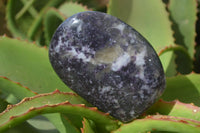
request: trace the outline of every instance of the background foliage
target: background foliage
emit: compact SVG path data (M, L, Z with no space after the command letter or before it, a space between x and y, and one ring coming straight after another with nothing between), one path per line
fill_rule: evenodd
M68 133L119 132L123 133L136 132L182 132L189 133L200 132L200 59L200 22L199 1L195 0L97 0L0 0L0 113L0 132L13 133L31 132L36 133L58 133ZM48 55L48 48L52 35L59 24L73 14L87 10L100 11L108 13L121 19L133 27L143 35L152 45L159 55L165 71L167 83L166 89L162 97L148 110L139 118L130 123L123 124L117 120L93 107L88 103L70 90L58 77L53 70L49 62Z

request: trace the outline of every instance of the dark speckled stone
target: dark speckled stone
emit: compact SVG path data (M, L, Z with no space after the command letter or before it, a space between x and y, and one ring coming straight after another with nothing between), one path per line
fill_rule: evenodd
M118 19L114 17L104 13L88 11L89 12L83 12L73 15L60 25L56 31L51 41L49 52L50 60L54 69L65 84L89 102L103 111L124 122L128 122L139 116L157 100L161 95L165 87L165 79L163 69L160 61L152 46L148 43L146 39L130 26Z

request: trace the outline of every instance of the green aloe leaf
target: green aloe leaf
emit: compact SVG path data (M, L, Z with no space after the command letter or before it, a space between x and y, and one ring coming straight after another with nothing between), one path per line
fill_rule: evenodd
M46 114L41 115L45 117L56 127L56 128L60 133L64 133L68 132L77 133L76 127L71 123L67 120L63 118L63 114L59 113L54 112L56 113ZM42 124L38 125L41 127L41 125L44 125ZM27 120L30 121L30 120L31 119ZM40 115L39 113L38 115Z
M22 9L16 14L15 18L16 20L23 16L26 12L26 10L27 12L29 8L33 8L32 5L34 2L34 0L30 0L28 1L22 0L22 2L24 5ZM33 17L36 15L37 15L37 13L30 10L32 12L30 12ZM34 9L34 11L35 11L35 10Z
M192 73L188 75L179 75L175 77L173 77L167 78L167 86L165 91L162 97L164 100L168 101L172 101L176 99L180 100L181 102L188 103L194 103L196 105L200 106L200 81L200 75Z
M16 37L27 38L27 34L31 24L32 24L34 20L38 15L40 11L41 10L42 10L44 6L45 6L47 2L48 4L48 0L42 0L44 1L36 0L18 0L20 1L13 0L9 0L7 4L6 10L6 14L7 22L8 27L13 35L14 36Z
M42 29L42 19L44 18L45 14L49 7L57 7L62 3L65 1L61 0L50 0L52 1L45 0L41 1L37 0L22 0L18 1L14 0L9 0L7 5L7 9L6 16L8 24L8 27L12 33L14 37L19 37L30 40L31 41L35 40L38 43L36 44L44 45L44 34Z
M92 120L97 124L99 128L109 131L116 129L118 126L118 122L114 120L113 120L107 115L97 110L97 108L93 107L86 107L83 103L82 101L80 105L80 100L77 100L78 96L72 93L62 93L57 90L56 92L45 94L41 94L34 97L28 98L23 99L21 102L15 105L8 106L8 107L4 112L0 114L0 131L3 131L7 129L11 126L11 127L16 125L34 116L47 113L53 113L57 112L64 113L70 113L74 114L81 115Z
M129 132L138 133L145 133L153 131L164 131L171 132L190 133L196 133L200 132L200 128L199 126L200 122L198 121L193 120L179 117L168 116L160 115L155 115L153 116L149 116L143 119L138 119L128 124L125 124L123 125L116 131L113 133L131 133Z
M9 0L7 4L6 16L7 20L7 24L9 29L13 35L13 36L17 37L28 38L26 37L26 33L28 29L28 28L32 22L33 20L33 18L27 14L24 15L23 18L18 18L18 22L15 17L18 12L20 12L20 9L23 8L23 3L22 3L19 1L13 0Z
M81 128L81 133L95 133L90 125L90 124L88 120L84 118L83 121L83 128Z
M50 8L46 13L44 17L44 29L45 37L46 45L49 46L51 39L54 33L57 28L66 18L65 16L61 14L58 10L54 8Z
M178 45L169 45L171 46L167 46L164 48L159 52L159 56L160 56L165 53L170 51L174 51L174 52L178 51L186 55L188 59L189 57L190 59L190 56L188 52L187 53L187 49L182 46Z
M62 114L65 119L66 119L80 131L81 131L81 128L83 127L82 120L83 122L83 117L81 115L69 114Z
M191 58L194 56L195 37L196 36L195 29L195 23L197 19L196 15L197 13L197 4L196 0L180 0L178 1L174 0L170 0L169 7L168 7L169 9L171 18L174 24L173 25L173 29L175 30L175 34L174 35L176 39L176 43L185 47L188 51Z
M60 114L47 114L43 116L47 117L50 121L51 120L61 133L67 132L66 131L66 130L71 132L74 131L76 133L73 129L74 129L69 122L68 124L66 120L63 120L63 117L60 116ZM72 103L84 103L84 102L81 98L74 94L70 93L71 94L66 93L62 93L58 91L54 91L56 92L52 93L51 98L54 98L54 99L51 100L55 100L52 102L58 102L59 102L60 99L61 101L70 100L71 102ZM24 109L23 107L20 111L22 111L22 109L26 110L25 111L29 109L25 107L28 107L27 105L24 105ZM54 96L56 97L56 95L59 94L59 100L57 101L56 100L56 98L55 99ZM60 122L64 122L65 127L62 126L64 125ZM44 99L40 99L45 102L45 98ZM20 114L20 113L23 114L23 112L17 112ZM16 115L16 113L15 111L13 115ZM35 104L33 104L28 105L31 106ZM30 100L28 97L27 100ZM40 100L41 104L43 103ZM40 123L40 121L36 122L39 123ZM9 117L6 118L9 119ZM43 95L45 95L44 93ZM12 105L11 106L12 108Z
M35 96L33 95L38 94L30 90L29 88L25 87L19 83L17 83L8 79L9 78L1 77L0 78L0 90L4 95L6 94L10 94L18 99L17 101L23 99L25 97L26 97ZM65 133L66 131L70 131L70 132L76 128L71 125L74 125L68 122L68 121L63 118L62 114L56 113L53 114L48 114L44 115L48 120L52 122L52 123L60 132L61 133ZM76 100L80 99L81 100L76 102L80 103L85 103L85 101L84 101L78 97L77 98ZM41 121L37 121L36 125L37 124L41 124L39 123L45 124ZM3 106L4 104L2 103L0 107L2 107L4 110ZM31 124L35 125L33 124L36 124L32 122ZM12 102L13 104L17 102ZM34 119L30 121L35 121ZM47 121L46 123L48 123Z
M47 49L43 48L40 48L33 44L28 42L15 39L13 39L6 37L0 37L0 76L4 76L8 78L13 81L18 82L29 88L33 91L37 93L42 93L54 91L56 88L63 91L68 92L72 91L59 79L59 78L55 73L49 62Z
M160 51L159 55L161 56L166 53L169 52L176 52L174 53L178 54L178 59L176 55L173 55L173 56L176 61L176 63L178 63L178 65L176 64L170 64L175 66L172 68L176 68L179 72L186 73L191 72L192 68L192 63L193 63L189 54L186 48L180 45L170 45L172 46L167 46L163 49ZM176 73L176 70L171 69L173 70L169 71L168 72L169 75L169 72L173 74L174 73ZM180 67L181 66L183 67Z
M36 93L32 91L28 88L24 86L19 83L12 81L9 79L5 77L0 76L0 91L4 94L12 94L19 100L23 99L24 97L28 97L36 95L38 93Z
M167 102L160 99L160 100L155 103L146 113L146 114L150 114L150 115L159 113L159 114L163 115L167 115L171 116L180 117L191 119L198 121L200 121L200 107L196 106L192 104L189 104L183 103L177 100L175 100L171 102Z
M64 3L57 9L67 17L69 17L77 13L89 10L87 7L77 3L71 2L66 2Z
M21 13L19 11L16 16L16 18L17 18L18 13L19 15L20 13L19 18L20 16L21 15L23 15L23 13L25 13L27 9L27 13L28 11L30 15L34 18L37 16L38 12L34 7L35 2L34 4L35 0L31 0L29 1L25 0L21 0L21 2L25 5L23 9L21 9L22 14L20 14ZM38 6L37 4L37 8L42 8L43 5L44 4L41 4L42 6ZM41 1L39 2L41 3Z
M42 19L44 16L49 7L56 7L60 5L63 1L64 0L50 0L52 1L48 1L47 3L42 9L38 15L34 20L30 26L29 31L28 29L27 35L30 40L31 40L35 39L33 38L37 36L37 32L38 32L42 25Z
M54 113L50 114L45 114L41 115L44 116L48 118L48 121L49 119L60 133L79 133L79 129L77 129L75 125L74 125L66 118L64 114L60 113ZM38 126L41 128L41 125ZM30 121L29 119L28 121Z
M74 14L85 11L89 10L84 6L80 4L71 2L66 2L62 4L58 9L58 10L54 8L51 8L46 11L44 18L44 28L46 44L48 46L50 43L52 37L55 31L60 24L62 22L66 19Z
M173 33L171 29L171 24L169 20L167 11L165 9L165 5L161 2L163 1L158 1L136 0L124 0L122 3L121 0L111 0L108 7L108 13L117 17L121 19L130 25L142 34L152 45L157 52L158 53L165 47L174 44ZM173 52L167 52L167 53L161 56L160 57L161 60L165 71L166 72L166 76L172 76L176 74L174 62Z
M4 75L4 74L1 73L6 73L5 76L6 75L10 78L17 79L13 81L5 77L1 76L0 79L0 87L3 94L12 94L20 100L24 98L25 97L29 97L34 95L38 93L31 91L35 90L39 93L48 92L52 89L53 90L52 86L55 86L54 89L60 87L60 90L67 91L67 89L65 85L60 80L56 78L57 77L51 68L50 63L49 65L47 54L47 50L43 48L39 48L38 46L22 41L5 37L1 37L0 42L0 51L2 50L1 54L0 59L2 63L0 63L2 66L1 65L0 75ZM60 117L60 114L56 114L48 115L50 114L46 115L45 115L56 127L61 133L63 133L67 130L65 125L64 127L65 122L64 124L60 124L65 121ZM48 74L46 78L45 79L45 75L40 74L44 72L48 72L51 77L53 81L46 81L44 80L49 80ZM44 84L42 84L46 82L47 84L46 89L43 90ZM11 55L9 51L15 51L13 56ZM32 85L32 81L36 82L35 83L35 89ZM25 84L30 87L30 89L27 87L23 87L24 83ZM15 66L17 67L7 67L7 65ZM39 61L43 63L39 65L36 63L39 62ZM33 78L33 80L23 80L26 79ZM11 59L8 59L7 55L11 57ZM37 86L42 88L40 88L38 92ZM31 76L34 74L36 79L35 78ZM22 67L20 72L19 68ZM39 79L37 78L42 78L43 75L43 79ZM24 57L26 60L24 61L23 62ZM31 65L27 65L28 62ZM38 74L36 74L38 70L39 70ZM55 77L53 78L52 78L53 74ZM23 82L23 85L19 84ZM4 49L8 49L6 50L4 52ZM25 58L24 55L25 53L26 57ZM11 61L11 62L6 61L8 60ZM45 67L43 68L41 70L41 67ZM12 60L16 61L12 62ZM58 84L60 81L60 85ZM31 58L28 57L29 55ZM25 67L30 66L27 68ZM52 71L47 70L49 69ZM7 70L7 72L6 71L2 70ZM33 72L36 71L36 73ZM25 64L23 63L26 62ZM18 71L17 73L15 72Z
M195 25L197 18L196 16L197 12L197 4L196 0L182 0L178 1L174 0L170 0L169 7L170 15L172 22L173 20L173 24L172 26L174 30L174 35L176 39L175 41L178 45L182 45L183 46L187 49L190 56L189 60L185 60L185 59L184 55L178 52L176 52L177 56L176 62L178 65L177 69L180 73L185 74L187 74L191 72L192 70L192 59L194 58L195 44L195 38L196 34L195 29ZM187 66L185 65L186 63L187 65Z

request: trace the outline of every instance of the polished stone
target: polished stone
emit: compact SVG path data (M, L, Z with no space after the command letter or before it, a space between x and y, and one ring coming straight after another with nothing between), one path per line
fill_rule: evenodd
M104 13L92 11L86 11L88 12L83 12L73 15L61 24L56 31L51 41L49 52L50 60L54 69L65 84L93 105L97 107L101 110L108 113L112 116L124 122L128 122L138 117L156 101L161 95L165 87L165 78L162 66L158 56L152 47L145 38L141 36L138 32L131 27L115 17Z

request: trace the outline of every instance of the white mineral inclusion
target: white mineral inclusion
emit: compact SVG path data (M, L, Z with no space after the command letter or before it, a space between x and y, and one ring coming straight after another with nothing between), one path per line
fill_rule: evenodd
M127 65L131 60L131 58L129 54L125 52L122 56L118 57L116 61L112 64L111 69L114 71L119 71L122 67Z
M60 49L60 38L57 46L56 44L55 51L57 53L59 53Z
M79 33L82 29L83 21L79 19L75 18L74 17L71 21L71 25L75 26L78 25L77 29L77 33Z
M138 53L136 56L136 61L135 62L137 66L141 66L145 65L145 61L144 58L146 54L146 47L143 47L145 48L141 51L143 52Z
M79 25L77 29L77 33L79 33L82 29L82 25L83 23L80 19L79 21Z
M104 86L101 88L100 86L99 89L101 94L105 94L103 93L108 92L113 89L111 87L111 86Z
M140 53L136 54L136 61L135 62L136 66L140 67L140 71L139 75L135 75L137 76L141 79L144 79L145 78L144 73L144 69L145 61L144 57L146 56L146 47L144 47Z
M95 52L90 49L91 48L84 47L82 45L82 49L81 50L77 52L75 49L75 47L71 47L72 49L67 51L66 56L69 56L74 57L78 59L82 59L84 63L85 62L90 62L91 58L91 56L86 57L85 52L89 52L92 53Z
M115 28L119 30L122 35L125 27L125 25L123 24L119 24L111 28Z
M90 58L87 58L83 52L79 52L79 53L76 51L74 47L72 47L72 50L68 51L71 55L72 56L78 58L76 59L81 59L85 62L91 61L90 60Z
M140 53L135 54L134 50L133 52L129 51L128 53L126 52L121 56L120 56L112 63L111 68L114 71L119 71L122 67L126 66L130 63L131 59L131 56L135 56L136 58L135 64L141 68L140 74L138 75L137 76L142 79L144 79L144 76L143 65L145 65L145 59L144 59L146 55L146 47L144 46Z
M55 48L56 49L54 49L56 53L59 53L60 51L60 47L62 44L61 38L63 37L59 37L58 43Z

